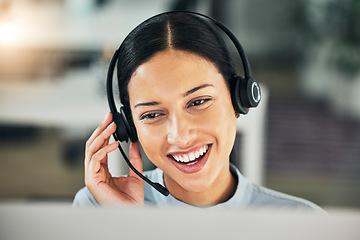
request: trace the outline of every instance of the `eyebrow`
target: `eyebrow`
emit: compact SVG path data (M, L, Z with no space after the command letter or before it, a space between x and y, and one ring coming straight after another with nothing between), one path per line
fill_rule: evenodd
M183 96L185 97L201 89L208 87L212 87L215 85L211 84L204 84L187 91ZM135 108L142 106L151 106L158 105L161 103L154 101L150 101L152 102L148 102L140 103L136 104L134 107Z
M134 108L136 108L142 106L151 106L161 104L158 102L153 101L151 102L139 103L134 106Z
M214 87L214 85L212 84L204 84L202 85L201 85L190 90L185 93L184 96L185 97L201 89L208 87Z

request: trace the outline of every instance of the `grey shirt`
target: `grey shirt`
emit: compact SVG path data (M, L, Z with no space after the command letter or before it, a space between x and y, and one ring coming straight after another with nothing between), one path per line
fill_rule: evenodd
M237 179L237 188L235 194L227 201L210 207L213 208L249 208L264 207L269 208L292 208L318 210L323 211L320 207L311 202L304 199L275 191L252 183L242 175L238 169L234 165L230 165L231 172ZM148 184L144 183L145 205L153 205L161 207L172 207L176 206L181 207L195 207L179 200L170 194L168 197L164 196ZM87 188L85 186L76 193L73 203L73 206L99 206L99 204ZM157 182L165 186L164 182L163 173L160 169L156 168L155 170L147 171L143 174L152 181Z

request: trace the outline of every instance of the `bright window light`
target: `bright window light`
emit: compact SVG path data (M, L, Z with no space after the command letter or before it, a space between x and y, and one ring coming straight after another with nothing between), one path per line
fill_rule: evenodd
M10 46L15 45L18 39L18 31L17 26L13 23L1 23L0 21L0 45L3 46Z

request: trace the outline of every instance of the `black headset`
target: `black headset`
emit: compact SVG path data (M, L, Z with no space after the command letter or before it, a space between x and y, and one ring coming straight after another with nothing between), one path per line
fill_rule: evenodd
M139 25L143 24L151 19L156 18L164 14L183 13L195 15L202 17L211 21L222 30L228 36L235 46L241 58L244 72L244 76L235 76L231 83L230 89L232 102L235 112L241 114L246 114L249 112L249 108L257 107L261 99L261 94L260 87L256 80L252 76L250 66L247 58L240 43L232 32L222 23L206 15L200 13L188 11L170 11L172 12L167 12L156 15L146 20ZM130 140L131 142L135 142L138 140L135 127L130 117L127 117L124 107L120 107L120 111L117 111L114 99L113 88L113 74L119 53L119 49L115 51L115 52L111 60L108 71L106 85L108 101L111 113L113 114L113 120L117 127L115 132L113 135L115 140L121 142ZM119 149L129 167L140 177L165 196L169 196L169 191L164 187L158 183L154 183L137 171L130 162L119 143Z

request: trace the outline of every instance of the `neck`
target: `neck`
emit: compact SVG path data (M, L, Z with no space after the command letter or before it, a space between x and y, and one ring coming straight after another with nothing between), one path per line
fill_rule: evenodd
M202 191L196 192L185 189L166 175L164 175L165 180L167 188L173 196L179 200L192 205L201 206L210 206L218 204L226 201L232 197L235 192L237 184L237 179L231 174L228 164L227 166L209 187Z

